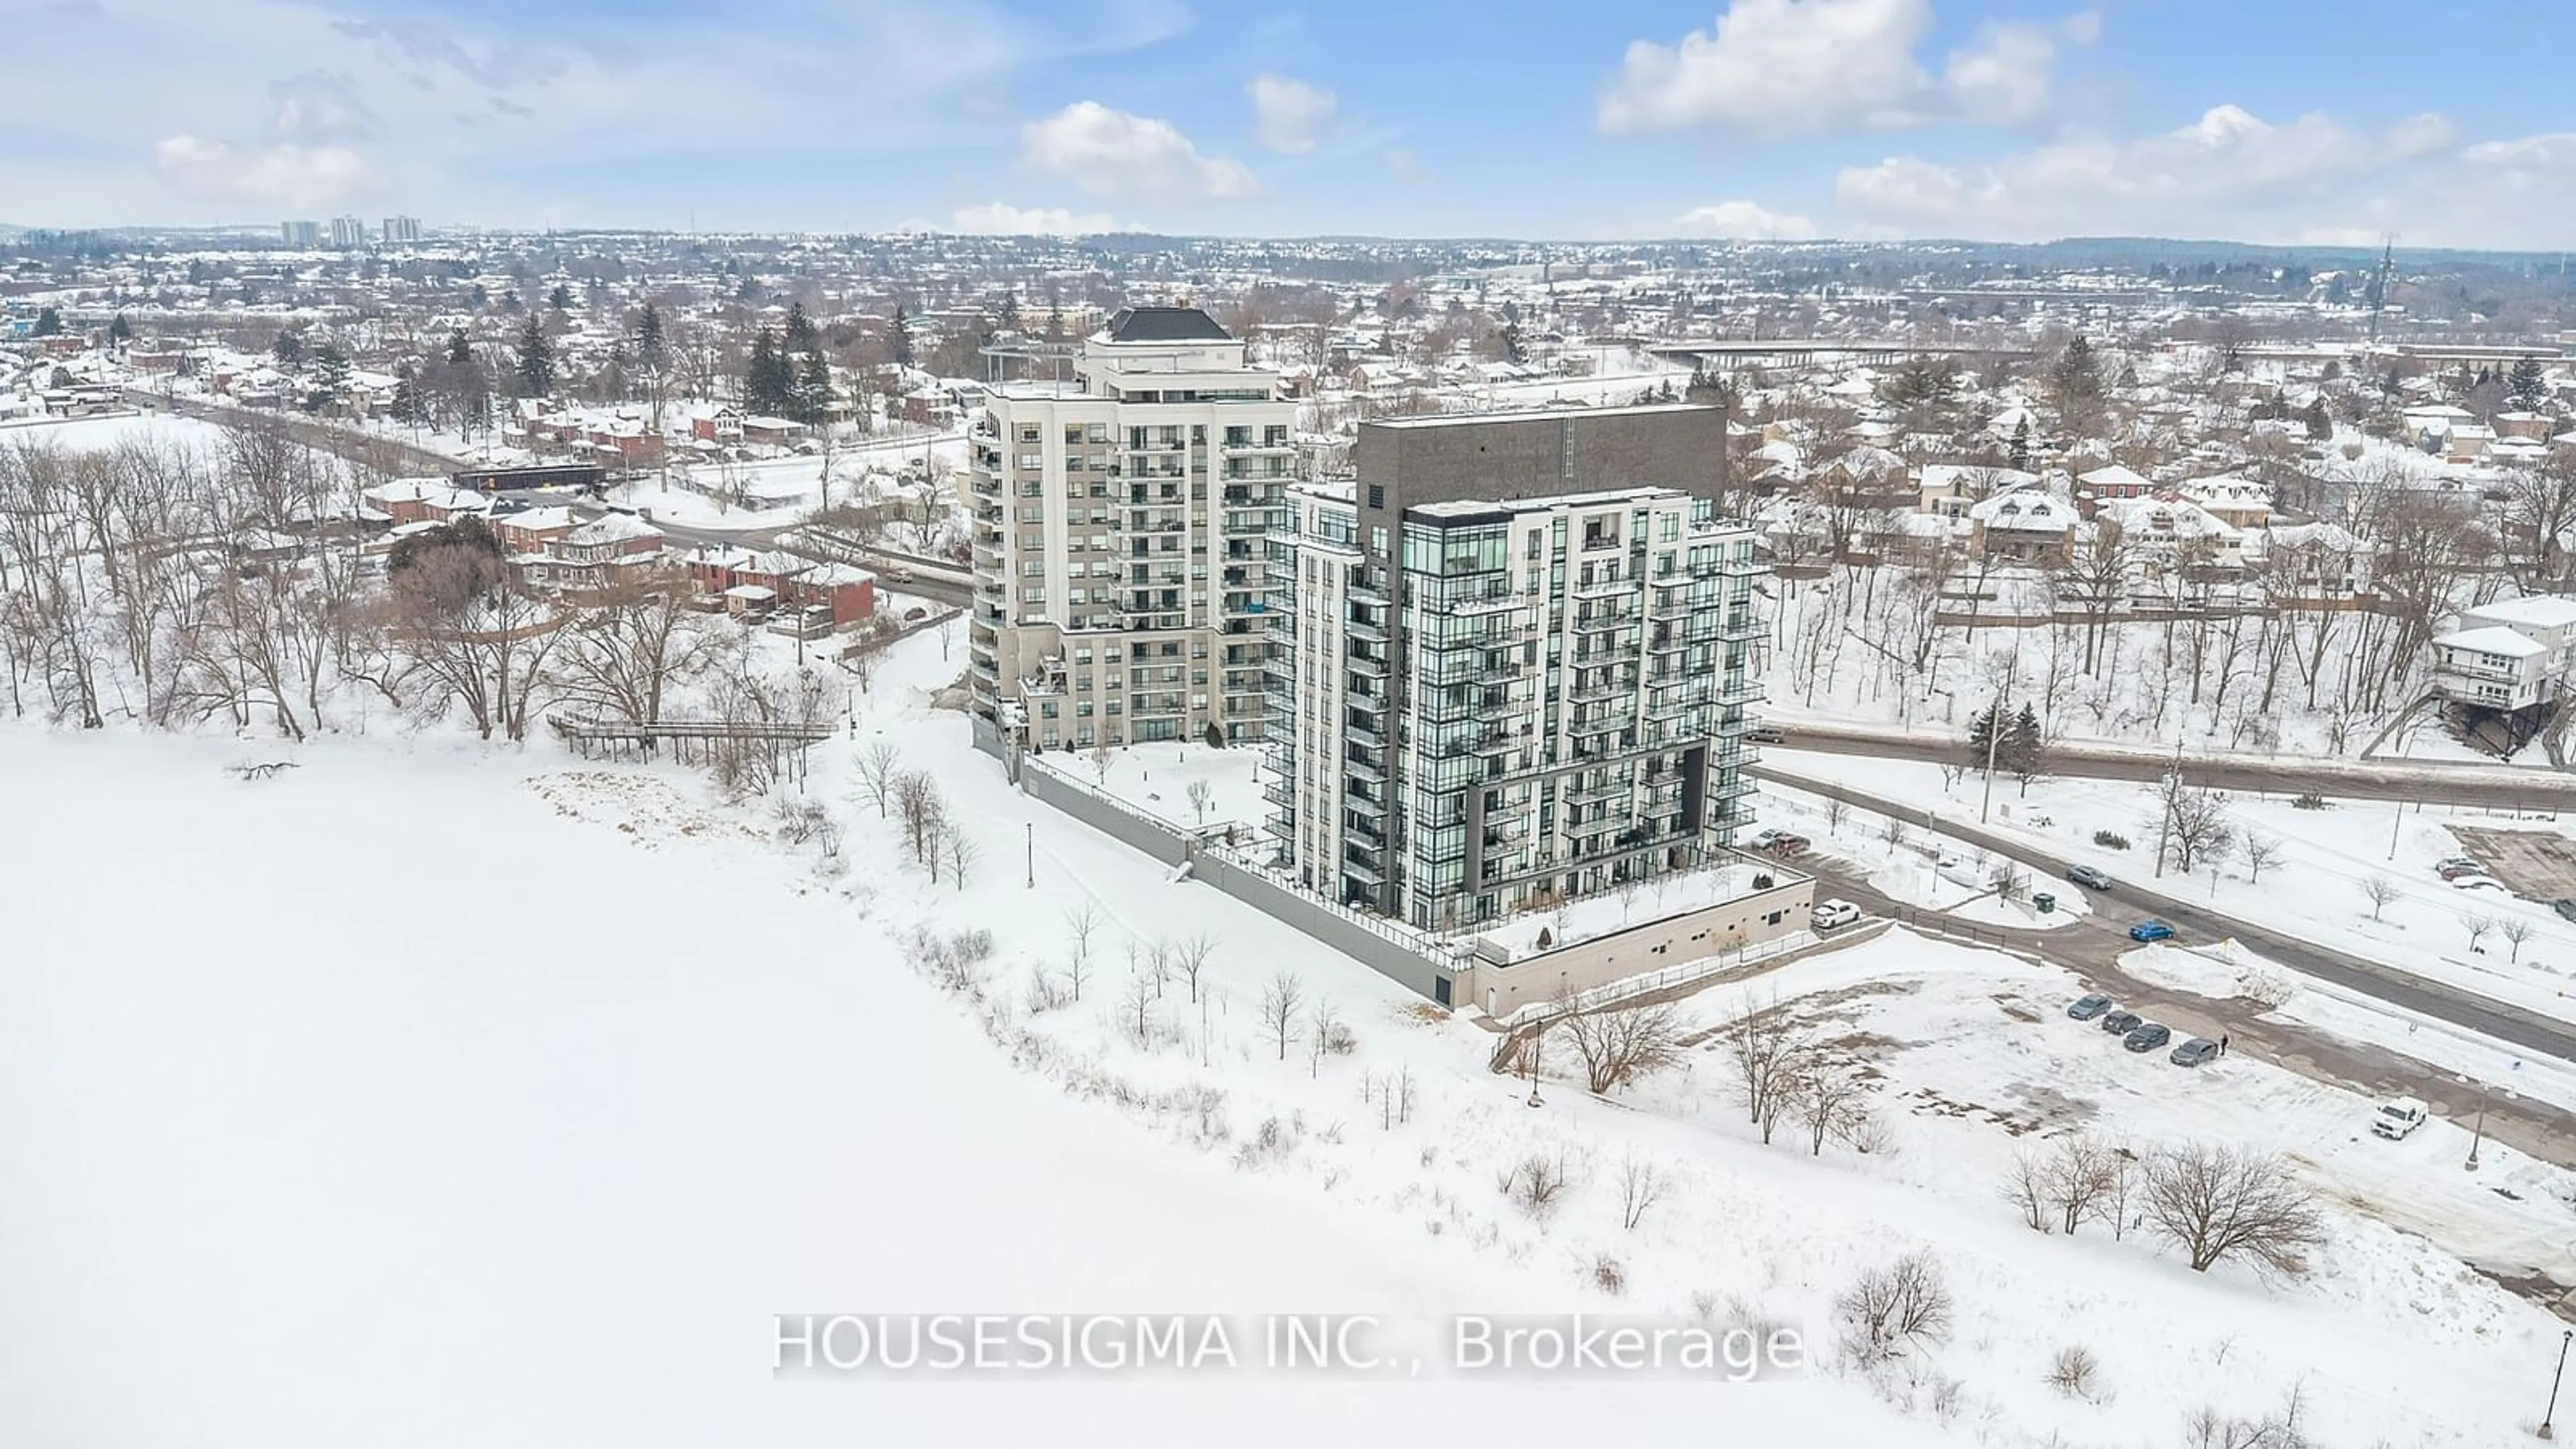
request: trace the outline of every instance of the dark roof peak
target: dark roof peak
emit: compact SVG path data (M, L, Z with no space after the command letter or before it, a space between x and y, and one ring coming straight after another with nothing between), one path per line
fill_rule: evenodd
M1131 306L1122 308L1110 318L1105 330L1109 340L1117 342L1164 342L1233 341L1231 335L1201 308L1193 306Z

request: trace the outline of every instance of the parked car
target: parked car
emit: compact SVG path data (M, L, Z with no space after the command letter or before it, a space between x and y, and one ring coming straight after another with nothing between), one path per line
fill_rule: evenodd
M2552 902L2552 909L2561 917L2572 922L2576 922L2576 897L2558 898Z
M1765 827L1754 832L1742 842L1742 847L1747 850L1758 851L1769 849L1773 843L1779 839L1783 832L1775 828Z
M2164 1047L2172 1040L2171 1029L2163 1024L2149 1022L2140 1024L2125 1035L2123 1043L2126 1050L2135 1053L2144 1053Z
M1838 899L1829 899L1814 906L1811 910L1811 927L1818 931L1827 931L1859 922L1862 918L1862 912L1854 903Z
M2479 874L2472 874L2450 879L2450 883L2455 889L2505 892L2508 888L2500 881L2490 876Z
M2156 919L2150 919L2133 925L2128 934L2133 941L2149 943L2170 939L2175 933L2171 925Z
M2109 1011L2113 1005L2113 999L2105 994L2093 993L2079 998L2067 1008L2067 1015L2074 1020L2091 1020Z
M2382 1103L2377 1109L2372 1121L2373 1134L2392 1140L2401 1140L2421 1126L2429 1114L2428 1105L2417 1099L2405 1096Z
M2483 864L2475 858L2463 856L2445 857L2434 864L2437 871L2450 867L2460 867L2473 871L2480 871L2484 869Z
M2443 862L2436 866L2437 873L2444 881L2453 881L2464 876L2486 874L2485 868L2479 862L2455 859Z
M2143 1018L2133 1012L2115 1011L2099 1018L2099 1026L2107 1033L2123 1036L2145 1023Z
M1762 744L1779 744L1785 742L1785 734L1781 728L1771 725L1756 725L1747 730L1745 737L1750 742Z
M2220 1053L2219 1043L2207 1039L2194 1037L2187 1040L2173 1050L2169 1058L2172 1063L2185 1067L2197 1067L2217 1057Z
M2107 891L2113 888L2115 882L2107 873L2089 865L2078 864L2070 867L2066 873L2066 878L2071 882L2089 890Z
M1786 858L1802 854L1811 848L1812 842L1804 836L1788 833L1781 833L1772 840L1768 848L1773 854Z

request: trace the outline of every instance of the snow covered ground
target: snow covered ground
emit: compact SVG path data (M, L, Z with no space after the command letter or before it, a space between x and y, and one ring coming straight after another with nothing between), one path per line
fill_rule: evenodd
M807 786L847 827L841 856L774 838L762 803L726 804L698 776L383 729L309 744L0 731L0 869L18 901L0 991L0 1419L44 1445L839 1442L1276 1442L1619 1433L1646 1442L2009 1446L2179 1443L2194 1409L2257 1415L2299 1383L2320 1442L2489 1447L2528 1432L2558 1324L2460 1264L2527 1260L2568 1239L2563 1173L2509 1158L2464 1186L2441 1122L2401 1145L2359 1137L2360 1100L2241 1059L2186 1073L2062 1017L2066 973L1900 934L1791 966L1754 987L1832 1020L1875 1070L1882 1150L1759 1143L1711 1050L1614 1103L1488 1074L1493 1035L1019 794L926 695L957 674L926 635L899 644ZM1832 1304L1857 1272L1920 1246L1940 1259L1959 1305L1954 1330L1902 1367L1742 1388L1535 1380L1467 1386L1209 1376L1151 1383L1050 1380L991 1395L957 1383L773 1381L773 1314L854 1311L1596 1312L1803 1325L1832 1361ZM2136 1144L2202 1135L2285 1149L2326 1192L2333 1237L2310 1278L2274 1284L2227 1265L2201 1276L2144 1241L2035 1236L1994 1191L2014 1147L2083 1123ZM978 857L962 881L904 865L896 827L851 792L855 752L882 738L936 780ZM1532 1156L1565 1166L1573 1186L1535 1215L1497 1186ZM2074 1344L2101 1356L2104 1388L2088 1399L2046 1387L2050 1358ZM1205 935L1213 950L1201 982L1152 971L1153 946ZM943 973L923 942L983 929L994 945L980 966ZM1625 1226L1619 1181L1632 1162L1669 1183L1649 1212ZM1259 1008L1285 978L1306 998L1282 1050ZM1098 919L1077 1001L1068 910ZM1722 987L1685 1008L1706 1026L1747 997ZM250 783L224 766L292 756L300 768ZM1150 745L1121 753L1165 795L1166 768ZM1324 1002L1351 1050L1313 1051Z
M195 449L211 449L222 445L226 434L220 425L202 419L161 412L133 412L77 418L0 422L0 447L58 447L72 451L91 451L116 447L130 442Z
M2157 806L2152 783L2043 778L1995 808L1988 828L2024 837L2057 855L2099 866L2122 881L2259 920L2277 930L2556 1017L2576 1021L2576 929L2545 904L2494 891L2461 891L2434 874L2434 862L2464 851L2449 825L2566 832L2564 822L2384 802L2336 801L2326 810L2300 810L2281 797L2232 796L2229 817L2238 830L2279 842L2280 860L2255 876L2241 851L2187 879L2153 879ZM1937 764L1769 750L1783 766L1975 818L1980 784L1974 777L1945 788ZM2366 895L2372 881L2385 881L2395 894L2382 906ZM2518 947L2501 934L2508 919L2529 934ZM2126 850L2094 844L2097 831L2127 839ZM2489 921L2471 952L2470 921ZM1854 828L1864 833L1879 824L1873 819Z

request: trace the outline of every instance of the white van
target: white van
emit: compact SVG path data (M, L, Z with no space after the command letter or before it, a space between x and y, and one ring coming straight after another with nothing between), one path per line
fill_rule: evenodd
M1859 922L1863 914L1855 904L1843 900L1829 899L1813 906L1811 910L1811 928L1819 932L1831 930Z

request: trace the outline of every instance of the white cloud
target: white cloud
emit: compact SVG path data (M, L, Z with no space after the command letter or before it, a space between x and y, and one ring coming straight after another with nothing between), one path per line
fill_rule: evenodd
M1400 147L1389 147L1380 154L1392 177L1408 186L1421 186L1431 184L1432 176L1414 152Z
M384 195L385 183L363 156L347 147L283 143L260 147L237 147L227 142L181 134L163 139L154 148L160 176L185 194L220 202L255 203L290 209L325 210Z
M1255 133L1263 147L1285 154L1307 153L1330 130L1337 117L1338 103L1335 93L1291 78L1265 74L1254 78L1246 88L1255 112Z
M1774 213L1749 200L1733 200L1694 208L1677 219L1676 226L1680 235L1742 240L1805 240L1817 236L1816 226L1806 217Z
M1075 213L1065 209L1025 208L997 202L961 208L952 214L954 229L962 233L1027 236L1073 236L1105 233L1116 229L1111 217L1104 213Z
M1988 163L1949 166L1903 156L1841 171L1836 188L1840 204L1857 219L1914 234L2031 240L2066 235L2140 234L2270 239L2345 223L2330 212L2361 207L2357 189L2399 174L2453 143L2454 127L2440 116L2418 116L2376 133L2356 130L2319 114L2274 125L2234 105L2221 105L2175 131L2122 141L2086 137L2053 142Z
M1064 178L1088 194L1105 198L1177 202L1237 199L1257 194L1260 187L1250 171L1234 159L1203 156L1188 138L1167 120L1137 116L1084 100L1022 128L1023 159L1031 168Z
M1711 31L1692 31L1673 46L1635 40L1598 104L1597 125L1610 135L1705 129L1760 135L1821 134L1900 129L1948 119L2018 125L2044 116L2051 102L2052 71L2062 42L2084 46L2099 33L2099 19L2087 13L2052 27L2018 24L1989 25L1971 47L1952 53L1936 79L1915 56L1932 20L1931 0L1733 0Z

